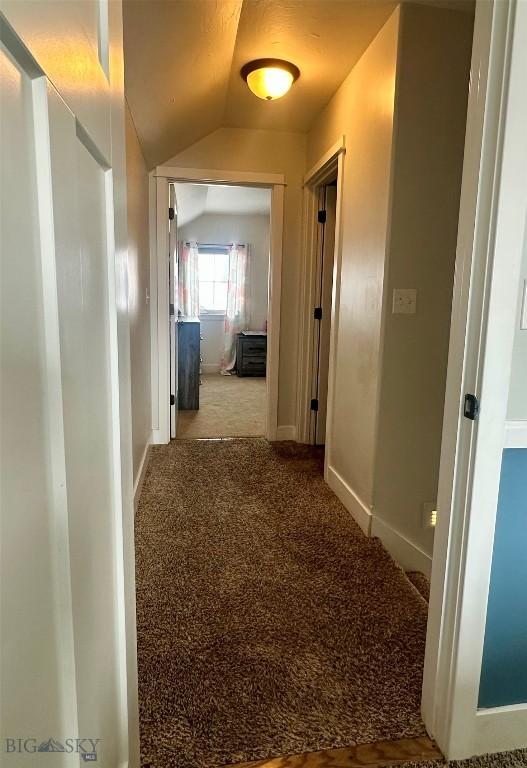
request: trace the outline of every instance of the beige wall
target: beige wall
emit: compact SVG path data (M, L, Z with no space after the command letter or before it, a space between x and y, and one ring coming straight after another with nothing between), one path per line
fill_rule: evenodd
M396 98L392 200L388 264L385 294L385 309L375 477L374 514L429 554L433 545L433 530L422 526L423 502L436 502L450 326L450 319L465 131L473 20L468 12L409 4L402 7ZM392 313L393 288L417 288L417 313L412 315Z
M394 12L315 123L308 137L307 162L309 168L344 134L346 145L342 206L342 269L338 300L334 413L329 478L341 476L337 484L352 511L372 512L372 534L381 536L394 555L402 561L408 553L428 568L434 533L423 526L423 503L436 500L450 319L450 313L464 139L473 18L468 12L407 4ZM393 315L390 309L394 287L418 289L418 307L416 315Z
M335 393L331 465L368 509L373 502L374 455L378 391L381 315L387 237L393 114L393 99L396 67L399 13L396 9L315 123L308 137L308 164L310 168L344 133L346 148L342 210L342 269L336 352Z
M266 328L268 301L269 245L270 227L270 218L268 214L250 214L246 215L224 214L203 214L181 228L177 237L182 240L195 240L206 243L226 244L234 242L245 243L249 245L248 330L261 330ZM224 347L223 318L201 317L201 326L203 339L201 344L204 372L210 372L219 369Z
M150 312L147 298L150 294L149 235L149 198L148 173L129 110L126 107L126 155L128 218L128 263L129 297L131 379L133 460L134 484L137 480L145 449L151 438L151 399L150 376L151 370L150 347Z
M305 153L306 139L304 134L232 128L220 128L169 160L163 165L190 168L205 168L219 170L281 173L285 175L283 254L279 384L278 426L296 425L297 361L297 347L299 304L299 268L301 252L302 185L305 168Z

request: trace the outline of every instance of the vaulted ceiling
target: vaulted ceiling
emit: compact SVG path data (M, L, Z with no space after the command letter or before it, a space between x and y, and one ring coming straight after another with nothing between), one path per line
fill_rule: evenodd
M176 190L178 225L183 226L191 222L203 214L228 214L232 215L269 214L270 210L271 194L268 188L247 187L223 185L214 185L183 183L175 183Z
M126 96L147 162L151 167L164 161L217 128L226 126L305 132L360 57L395 6L395 2L380 0L124 0L124 31ZM274 102L263 102L251 94L238 73L246 61L261 57L285 58L295 63L301 70L301 77L287 96Z

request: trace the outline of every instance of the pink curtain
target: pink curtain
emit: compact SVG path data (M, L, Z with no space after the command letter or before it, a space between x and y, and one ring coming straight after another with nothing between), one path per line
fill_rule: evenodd
M197 243L180 243L179 252L178 287L179 310L184 317L195 317L199 316L199 282L198 259L198 247Z
M247 317L247 295L248 253L247 246L234 244L229 250L229 271L227 297L227 305L224 329L224 351L221 363L221 374L228 375L234 370L236 359L236 337L239 332L246 329Z

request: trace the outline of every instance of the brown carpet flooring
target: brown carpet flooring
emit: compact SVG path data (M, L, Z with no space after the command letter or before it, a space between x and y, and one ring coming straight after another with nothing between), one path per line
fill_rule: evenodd
M142 766L156 768L202 768L387 739L425 735L419 712L427 605L376 539L367 539L322 479L322 454L316 449L254 439L222 441L176 441L153 449L136 519L139 684Z
M265 435L267 400L265 378L250 377L225 376L218 374L202 375L202 384L200 388L200 407L198 411L178 411L177 439L232 437L260 437Z

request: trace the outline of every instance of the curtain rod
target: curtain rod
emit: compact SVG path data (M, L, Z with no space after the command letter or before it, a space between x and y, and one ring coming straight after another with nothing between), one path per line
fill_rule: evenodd
M228 243L224 244L214 243L205 243L197 241L186 241L184 245L191 245L194 243L196 243L199 249L200 246L204 247L213 248L213 247L224 248L231 247L235 245L238 245L242 247L246 247L244 243Z

